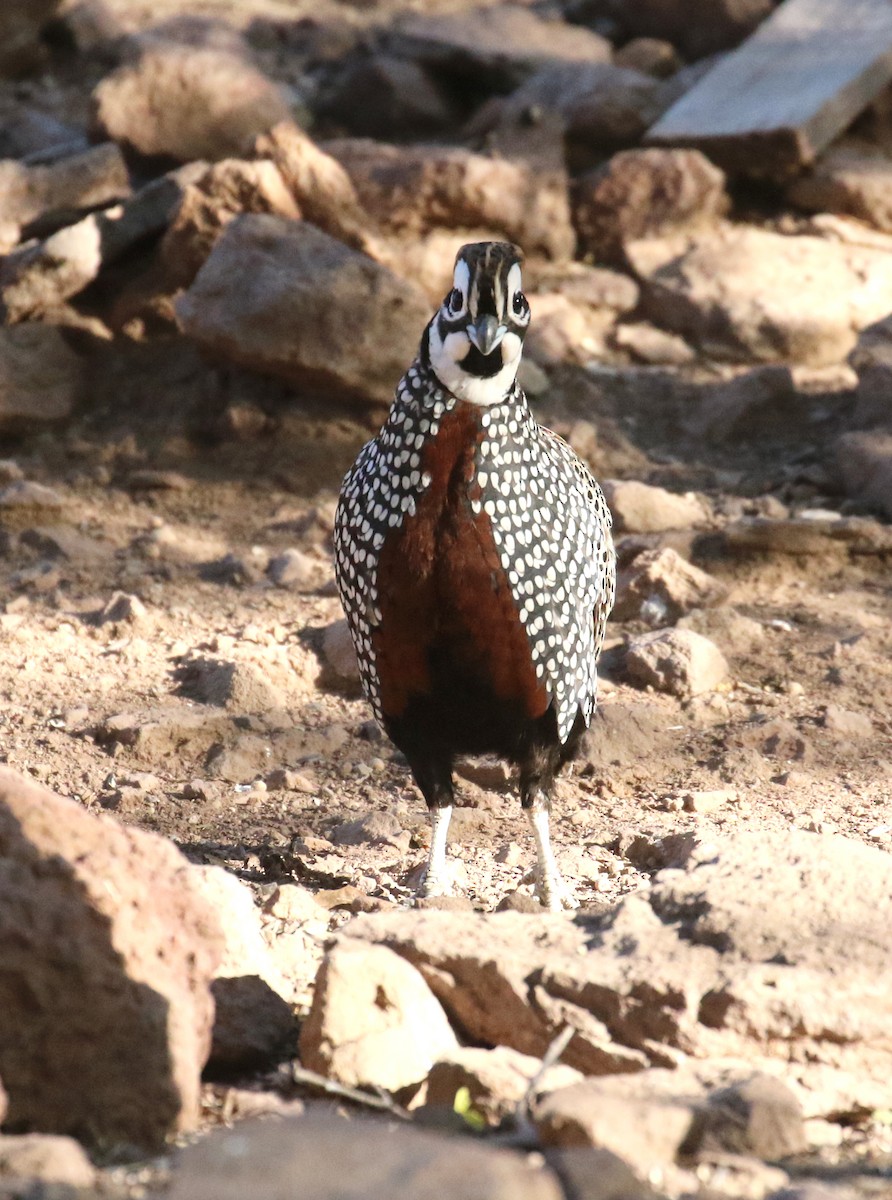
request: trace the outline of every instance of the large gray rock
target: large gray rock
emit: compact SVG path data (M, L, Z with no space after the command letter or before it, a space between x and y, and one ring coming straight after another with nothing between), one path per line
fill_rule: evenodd
M261 215L240 216L228 225L189 290L180 299L175 308L182 329L206 349L229 360L282 377L315 392L388 402L400 377L417 352L418 339L430 315L428 302L417 288L365 256L351 250L308 223Z
M162 156L186 162L196 159L216 160L243 154L258 135L291 115L282 91L239 53L211 47L193 46L160 40L147 41L136 61L126 63L100 82L93 94L96 126L108 137L145 156Z
M691 238L646 239L626 245L626 254L642 285L642 304L657 324L686 336L704 348L721 347L723 353L745 360L786 361L821 366L841 361L854 345L859 331L892 310L892 238L886 247L851 245L811 236L786 236L754 227L729 225Z
M725 213L729 205L724 174L697 150L649 148L623 151L613 156L608 162L580 180L574 192L574 222L583 248L591 252L597 261L623 262L625 242L707 224Z
M161 838L97 816L4 768L0 772L0 1070L9 1099L8 1121L12 1126L76 1135L97 1145L125 1143L156 1150L169 1134L195 1126L199 1115L200 1077L209 1051L213 1006L209 985L222 952L222 935L214 912L191 884L192 868L172 844Z
M570 258L574 245L566 181L563 172L545 172L525 162L489 157L454 146L395 146L364 139L344 139L327 143L327 149L348 173L364 210L382 229L415 238L438 228L461 230L485 228L521 245L528 254L542 253L554 258ZM464 238L456 236L453 255Z
M846 434L837 440L834 448L837 468L844 488L849 495L863 504L877 509L887 517L892 518L892 431L873 430Z
M856 372L858 377L854 423L859 427L886 426L892 428L892 317L886 317L862 331L854 349L849 357L849 362Z
M741 834L706 846L689 837L666 840L662 861L672 864L656 874L651 891L630 895L599 918L421 912L363 916L347 925L341 936L387 944L418 967L452 1019L470 1041L542 1055L550 1039L567 1023L576 1031L562 1060L591 1074L677 1066L681 1052L695 1061L719 1057L778 1067L800 1097L814 1085L808 1115L832 1112L839 1099L822 1085L828 1074L846 1073L853 1082L850 1104L860 1096L871 1107L879 1086L887 1086L892 1059L888 1036L892 987L887 935L892 913L892 854L837 836L798 832Z
M451 1195L466 1200L562 1200L563 1193L552 1171L525 1156L478 1143L468 1138L450 1138L371 1118L348 1120L336 1114L318 1113L292 1119L241 1124L236 1130L210 1135L181 1153L169 1193L171 1200L242 1200L247 1195L271 1198L300 1196L301 1200L374 1200L440 1200Z

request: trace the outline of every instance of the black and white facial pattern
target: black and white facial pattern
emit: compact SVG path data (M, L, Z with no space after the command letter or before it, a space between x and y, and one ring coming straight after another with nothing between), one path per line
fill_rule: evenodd
M486 243L464 247L456 263L452 287L429 327L429 356L434 372L448 390L462 400L483 407L499 402L508 394L519 367L523 341L530 319L530 307L523 292L521 267L517 251L507 243Z

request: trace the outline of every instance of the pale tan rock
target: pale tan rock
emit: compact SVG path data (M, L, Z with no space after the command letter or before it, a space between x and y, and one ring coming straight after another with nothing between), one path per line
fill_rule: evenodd
M611 338L616 346L629 352L634 359L652 365L667 365L682 366L693 362L696 356L693 350L684 339L645 322L635 322L617 325Z
M839 705L831 704L825 708L822 720L824 727L833 732L848 738L862 738L871 736L874 730L873 722L867 714L848 710Z
M678 1093L661 1095L651 1079L647 1088L648 1077L667 1072L646 1072L641 1076L624 1076L587 1079L570 1087L554 1091L537 1106L535 1118L540 1137L546 1146L570 1147L583 1145L613 1151L645 1178L655 1169L673 1163L692 1128L695 1117L695 1103L684 1097L683 1083L677 1081Z
M430 318L429 303L419 288L323 233L307 221L289 221L279 216L241 215L228 224L189 290L176 303L176 315L182 329L208 351L234 362L283 377L311 392L390 403L394 388L417 351L419 333Z
M392 1091L422 1081L440 1055L457 1049L457 1040L442 1009L419 973L391 950L344 941L328 953L317 978L312 1010L302 1027L300 1038L301 1061L308 1067L351 1086L380 1086Z
M227 159L210 166L204 175L186 187L174 218L162 241L161 251L170 278L180 286L188 286L206 260L225 225L241 213L266 213L297 220L302 214L280 172L273 162L264 159L255 162Z
M348 173L365 212L385 231L417 237L438 227L459 230L484 228L498 231L502 237L520 244L528 255L537 253L559 259L571 257L574 243L565 176L560 171L544 172L524 162L485 156L459 147L437 146L398 146L361 139L343 139L328 143L327 148Z
M648 148L623 151L613 156L606 164L580 179L574 190L574 222L583 248L592 253L598 261L623 263L625 244L646 237L658 236L709 224L725 213L729 206L724 174L697 150Z
M642 303L649 316L660 326L681 334L696 344L742 360L783 361L819 366L840 362L854 346L859 331L887 314L892 306L892 237L883 247L846 244L812 236L788 236L744 225L723 225L692 237L649 238L625 244L626 255L642 287Z
M459 1088L467 1088L471 1105L485 1116L490 1125L498 1125L502 1119L516 1112L541 1068L541 1060L522 1054L506 1046L498 1046L491 1050L474 1047L462 1047L442 1056L432 1067L427 1079L426 1105L452 1108ZM580 1082L584 1076L573 1068L559 1063L547 1069L533 1091L533 1099Z
M602 481L602 487L612 513L617 531L627 533L652 533L670 530L696 528L705 524L706 512L702 501L690 493L681 495L633 480L609 480Z
M178 44L169 40L148 41L136 61L124 64L100 82L93 94L96 123L106 136L146 156L168 156L184 162L199 159L217 160L244 153L258 134L289 117L288 106L280 89L240 54L223 49Z
M58 327L30 324L8 328L0 328L0 430L11 432L61 420L70 414L76 401L83 376L83 360L71 349Z
M9 1098L8 1122L59 1134L72 1130L103 1145L122 1142L157 1149L169 1134L194 1127L199 1115L200 1076L208 1055L213 1012L210 983L223 951L223 937L215 914L192 884L192 868L170 842L97 816L4 768L0 772L0 1007L0 1070Z
M202 703L229 708L242 713L255 713L285 708L286 700L283 691L269 678L250 662L220 659L197 655L186 658L177 670L181 692Z
M297 1032L292 1007L294 989L274 960L263 934L260 915L249 888L222 867L194 867L194 885L217 914L225 937L223 954L212 985L215 1007L212 1048L209 1061L219 1068L227 1069L253 1067L270 1062Z
M333 1113L316 1113L302 1117L242 1124L235 1130L212 1134L182 1151L171 1185L170 1200L243 1200L247 1196L293 1196L297 1180L302 1200L396 1200L442 1200L449 1196L470 1200L562 1200L564 1193L551 1170L525 1156L463 1138L452 1138L375 1119L347 1120Z
M35 1179L46 1185L64 1185L70 1188L82 1189L91 1187L96 1180L96 1172L82 1146L71 1137L31 1133L20 1135L0 1135L0 1179L10 1176L19 1180Z
M691 834L665 838L643 858L630 846L626 857L657 873L649 892L628 895L598 918L579 924L546 915L414 912L359 917L346 926L342 937L386 945L402 955L424 975L456 1026L472 1041L539 1055L567 1023L575 1032L561 1060L590 1074L638 1072L646 1090L655 1065L674 1075L685 1058L699 1066L722 1057L751 1070L753 1062L797 1083L797 1094L810 1118L846 1111L854 1098L849 1086L856 1077L865 1103L887 1084L892 1063L888 1035L889 985L888 930L892 916L892 857L884 850L831 834L774 831L700 840Z
M728 664L718 647L706 637L686 629L663 629L631 638L626 655L626 669L631 679L640 686L647 686L681 697L697 695L713 690L728 678L729 671Z
M680 617L695 608L711 607L721 603L727 595L727 586L681 557L674 549L667 548L648 551L635 557L629 567L620 573L617 585L617 597L612 616L618 620L630 620L640 617L652 625L675 621Z

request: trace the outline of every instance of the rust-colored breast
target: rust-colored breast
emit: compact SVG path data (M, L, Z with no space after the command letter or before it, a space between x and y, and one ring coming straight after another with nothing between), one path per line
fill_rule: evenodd
M382 619L373 637L383 712L390 717L400 717L413 695L430 694L436 685L431 670L432 657L454 664L460 677L486 685L499 700L520 702L529 717L539 717L548 707L549 696L533 665L527 635L521 623L506 574L499 560L486 513L474 514L469 501L479 498L474 458L481 435L480 411L462 403L443 418L437 435L425 449L422 465L432 481L417 502L416 509L385 542L378 561L378 598Z

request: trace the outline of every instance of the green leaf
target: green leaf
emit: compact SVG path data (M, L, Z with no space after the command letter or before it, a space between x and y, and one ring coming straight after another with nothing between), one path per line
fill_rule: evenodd
M472 1129L476 1132L483 1132L487 1124L485 1117L481 1112L473 1107L469 1087L463 1086L458 1089L454 1097L453 1110Z

